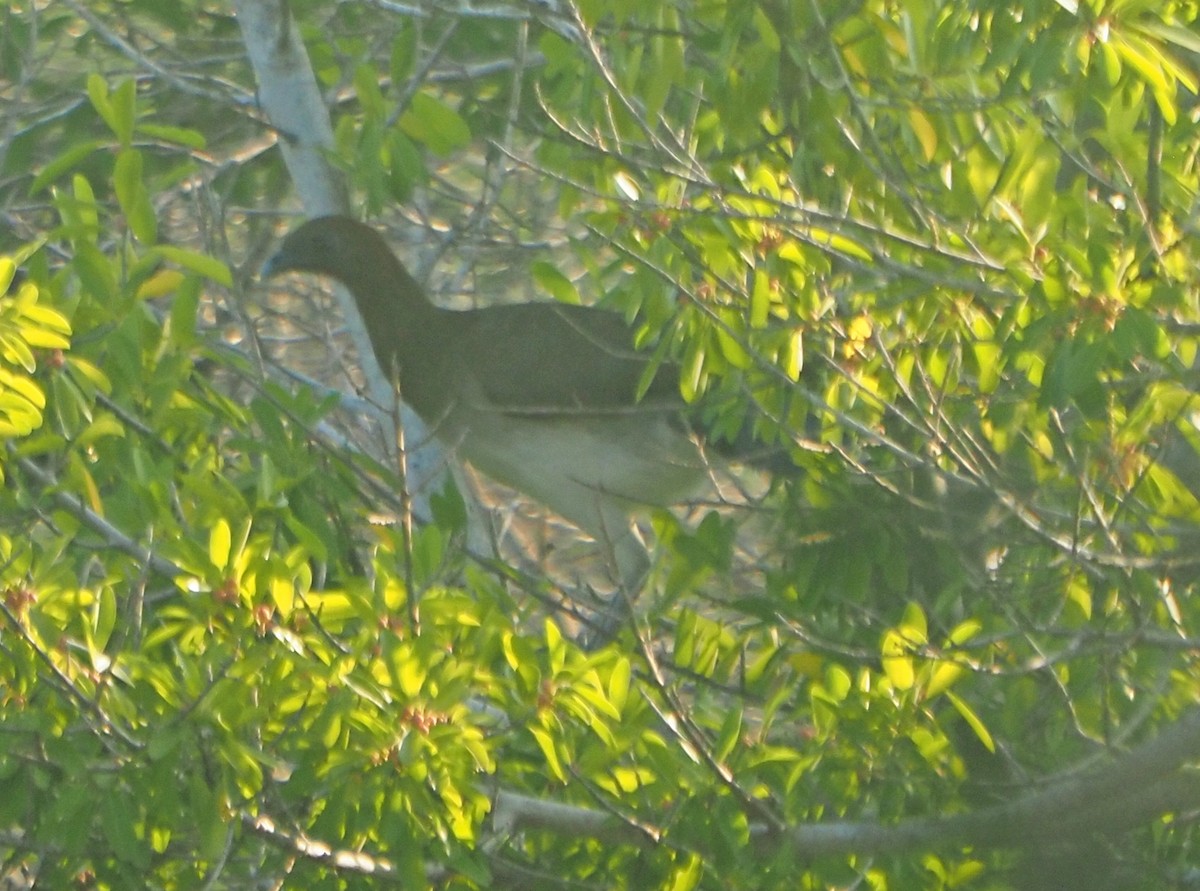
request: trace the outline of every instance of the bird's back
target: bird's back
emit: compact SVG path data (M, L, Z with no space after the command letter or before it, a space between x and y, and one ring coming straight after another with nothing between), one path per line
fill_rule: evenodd
M542 303L495 306L471 312L471 324L462 331L461 351L481 393L496 408L521 414L558 413L671 412L685 407L678 390L678 368L667 361L657 368L642 397L635 401L649 368L650 354L634 349L632 331L618 314L592 307Z

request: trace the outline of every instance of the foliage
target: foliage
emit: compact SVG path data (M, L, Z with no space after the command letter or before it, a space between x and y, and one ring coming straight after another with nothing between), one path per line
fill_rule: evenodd
M788 450L799 472L747 504L655 517L656 567L629 629L595 652L576 646L571 574L477 558L464 545L463 512L453 491L434 499L434 517L409 529L400 471L345 409L354 374L324 367L325 386L306 381L327 308L250 292L288 183L259 118L234 19L220 5L68 2L7 9L1 47L0 205L10 226L0 251L0 838L8 867L33 871L41 888L409 887L926 888L1184 887L1194 836L1194 782L1174 765L1131 794L1126 821L1072 831L883 838L888 829L980 812L1179 727L1196 703L1200 445L1195 396L1200 304L1197 250L1197 6L1184 0L996 3L593 2L400 14L384 3L292 3L320 84L334 102L336 156L370 216L440 248L439 291L599 300L629 316L647 347L681 363L685 397L703 401L731 439L745 429ZM859 832L842 846L808 847L801 829L835 825ZM447 269L451 254L479 276Z

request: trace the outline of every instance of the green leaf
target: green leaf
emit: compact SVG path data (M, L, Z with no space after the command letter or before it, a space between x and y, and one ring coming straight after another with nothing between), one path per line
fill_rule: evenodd
M1051 211L1057 194L1054 185L1059 167L1059 159L1057 153L1043 148L1034 154L1025 170L1024 175L1017 184L1017 197L1024 224L1028 229L1032 229L1046 221Z
M577 305L581 302L579 294L573 282L554 265L546 261L539 260L531 264L531 274L540 287L560 302Z
M572 691L587 703L597 715L602 715L614 721L619 721L621 716L619 711L612 702L608 699L606 691L595 672L590 670L581 682L573 686Z
M560 783L567 783L567 775L563 768L552 736L543 728L532 726L529 729L544 757L551 776Z
M70 355L67 360L69 369L85 381L89 385L97 390L106 394L112 394L112 385L107 375L92 363L75 355Z
M965 702L954 693L947 691L946 696L973 731L978 739L990 753L995 753L995 744L991 735L981 720Z
M71 333L70 323L61 313L49 307L27 302L18 308L22 334L29 344L36 347L66 349L69 345L67 338ZM24 285L20 291L32 290L36 296L36 289L31 285Z
M0 366L0 437L24 437L41 426L45 397L41 389L29 378L8 371ZM0 342L0 351L4 345Z
M31 373L36 370L36 361L27 339L18 331L10 333L0 333L0 356L9 364L18 366ZM14 382L26 383L32 388L37 388L33 383L22 378L15 378Z
M623 710L627 701L632 673L631 662L627 657L619 657L610 674L608 686L608 697L615 708L619 711Z
M735 707L729 710L718 734L713 749L713 756L717 763L724 763L737 746L741 739L743 720L742 709Z
M685 402L693 403L701 391L705 358L705 350L695 339L689 346L682 363L680 378L680 389Z
M914 107L909 109L908 114L909 122L922 150L923 158L926 162L932 161L936 154L938 146L938 136L937 131L929 115L919 108Z
M177 345L186 348L192 346L196 341L196 325L202 289L200 278L189 277L182 282L176 292L171 304L169 330L170 339Z
M1075 573L1067 583L1065 593L1067 602L1073 606L1084 621L1090 620L1092 616L1094 596L1092 590L1085 577Z
M1152 314L1138 307L1126 307L1117 321L1112 332L1113 343L1120 358L1125 361L1131 361L1140 356L1151 356L1158 359L1164 359L1169 355L1171 346L1166 334Z
M722 356L733 368L744 370L749 369L754 364L754 359L742 344L738 336L741 332L740 318L730 310L718 312L721 319L725 324L717 324L712 327Z
M143 180L143 160L141 152L135 149L124 149L118 154L114 168L114 189L131 231L142 244L149 246L157 241L157 222L153 206Z
M409 649L404 648L397 651L404 654L402 658L398 659L396 679L401 692L406 698L413 699L420 694L428 676L426 666L421 663L419 657Z
M870 262L874 259L871 251L863 245L848 237L831 231L815 228L810 228L807 233L812 242L819 246L826 247L834 251L865 262Z
M843 666L831 663L826 670L824 683L822 686L825 693L835 702L841 702L848 696L853 684L853 679Z
M117 282L110 260L103 255L95 245L89 241L80 241L76 246L72 265L85 289L103 305L110 304L115 299L117 292Z
M97 649L102 651L107 647L118 618L118 612L115 594L112 587L105 585L97 593L93 611L93 621L91 629L91 645Z
M944 692L968 672L967 666L959 662L951 660L937 660L929 677L929 681L924 685L923 692L924 699L932 699Z
M152 734L147 742L147 754L152 761L158 761L177 752L186 737L186 732L180 724L173 724L167 727L160 727L156 733Z
M115 134L117 128L115 114L109 96L108 84L99 73L93 72L87 76L86 89L91 105Z
M1003 356L1002 348L994 342L976 341L971 344L972 352L976 363L978 376L978 388L981 393L993 393L1001 381L1001 364Z
M401 23L392 42L389 58L389 68L393 84L403 84L407 82L412 72L417 56L417 29L410 23L406 21Z
M99 140L91 140L71 145L46 163L32 181L29 190L29 195L34 195L53 183L64 174L73 169L96 151L106 144Z
M1164 42L1174 44L1194 54L1200 54L1200 36L1194 31L1182 26L1152 19L1138 20L1137 26L1138 30L1156 37Z
M51 829L55 837L60 839L64 851L69 855L77 856L87 844L91 834L89 828L96 813L97 803L96 790L78 777L71 777L72 782L66 782L56 789L45 812L43 825Z
M566 656L566 646L560 629L555 621L548 616L543 623L548 660L552 674L556 675L564 669Z
M116 855L121 861L139 868L143 868L149 863L149 851L138 839L136 829L136 814L128 795L119 790L107 790L105 794L99 796L99 818L104 835Z
M208 554L211 565L219 570L224 571L228 568L230 559L232 538L230 525L226 519L220 517L214 524L210 532Z
M162 258L199 274L219 284L229 287L233 284L232 275L227 265L214 257L179 247L164 245L158 245L153 248L153 253Z
M665 891L693 891L699 884L703 876L704 858L698 854L692 853L684 856L684 863L672 870L670 877L664 887Z
M881 648L883 670L896 690L907 690L913 687L915 679L914 663L911 654L911 644L898 630L890 629L884 633Z
M434 153L443 156L468 145L471 139L471 132L465 120L453 109L437 98L425 92L419 92L413 96L410 107L400 119L400 125L411 138L426 145Z
M204 134L194 129L153 123L140 123L137 128L138 133L162 142L182 146L199 151L206 147L207 141Z
M642 99L648 118L654 119L659 116L673 87L682 82L686 71L684 42L680 37L679 12L670 4L663 4L658 9L657 33L651 42L650 76L644 80L642 87Z
M977 619L967 619L956 626L950 633L947 639L951 646L962 646L975 637L982 629L982 625Z
M136 82L130 78L121 82L111 94L111 118L109 122L123 148L128 148L131 143L134 130L136 97Z
M85 448L107 437L121 437L126 435L126 429L116 417L106 412L97 415L74 439L74 445L78 448Z
M1064 407L1073 402L1091 417L1103 416L1106 404L1104 390L1100 381L1100 372L1108 346L1104 343L1091 343L1080 337L1063 339L1053 350L1047 362L1038 401L1039 407Z
M425 181L426 173L422 156L413 141L398 127L389 129L387 137L388 177L391 194L399 201L406 202L410 199L416 186Z
M909 602L905 608L900 629L908 641L915 645L924 645L928 639L928 632L927 621L924 610L919 603Z
M755 270L751 295L749 322L751 327L757 329L765 327L769 318L771 303L770 275L763 269Z
M1120 55L1151 87L1156 94L1161 91L1165 92L1170 86L1167 74L1162 63L1161 55L1148 43L1132 34L1123 32L1114 38L1114 46Z
M799 380L804 364L804 350L803 329L798 326L791 331L785 342L779 358L779 365L787 377L794 382Z
M364 63L357 65L353 74L356 94L364 112L368 117L381 118L385 115L386 109L383 95L379 88L378 73L373 64Z

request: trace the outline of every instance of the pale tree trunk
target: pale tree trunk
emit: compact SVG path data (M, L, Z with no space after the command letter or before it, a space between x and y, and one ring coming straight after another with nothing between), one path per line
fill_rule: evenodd
M343 175L328 163L326 155L334 146L332 125L304 44L285 0L234 0L235 12L256 80L259 104L275 128L287 168L308 218L336 214L352 215ZM440 488L447 468L446 456L415 413L401 406L399 420L407 442L422 445L406 456L407 474L413 498L412 510L420 518L430 517L428 494ZM385 425L394 418L395 392L373 354L363 321L349 293L338 284L334 290L358 356L370 401L381 407ZM477 549L484 540L473 525L472 544ZM389 437L389 445L397 441L394 435Z

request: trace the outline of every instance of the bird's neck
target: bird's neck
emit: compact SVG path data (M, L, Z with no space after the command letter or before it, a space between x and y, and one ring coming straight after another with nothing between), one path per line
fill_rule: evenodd
M358 306L380 368L391 383L398 384L403 400L430 424L436 423L443 401L440 397L445 384L440 373L458 313L432 304L419 284L392 254L381 252L368 261L359 263L337 276L347 288Z
M449 311L439 308L430 302L419 285L397 260L388 255L349 271L341 278L354 298L362 316L376 356L385 374L405 385L405 369L416 364L416 357L429 347L431 338L435 340Z

